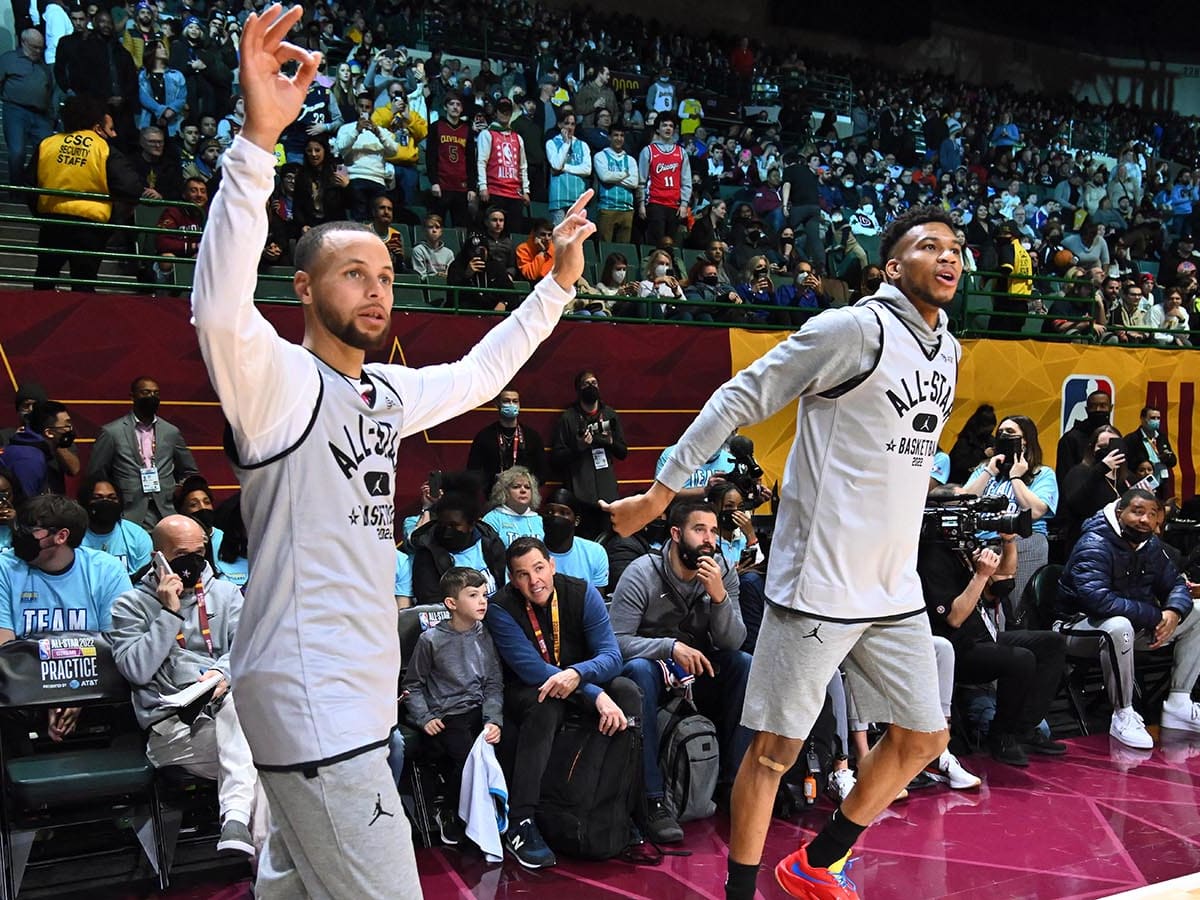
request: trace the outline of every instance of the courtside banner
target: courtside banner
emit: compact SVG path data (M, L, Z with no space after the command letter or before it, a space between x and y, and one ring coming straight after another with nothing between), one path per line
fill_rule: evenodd
M1054 466L1057 442L1063 431L1081 416L1085 399L1092 390L1104 390L1114 397L1113 424L1125 434L1137 429L1141 407L1153 404L1163 412L1162 432L1168 436L1181 461L1174 473L1176 496L1187 499L1196 493L1197 448L1194 441L1196 384L1200 377L1200 352L1193 350L1130 349L1032 341L965 340L954 410L940 438L941 449L949 451L966 419L980 403L992 403L999 417L1017 414L1027 415L1037 423L1046 465ZM757 459L767 473L767 484L773 483L783 470L795 427L795 405L791 404L763 423L744 430L755 442ZM769 351L787 334L730 331L731 368L734 373Z

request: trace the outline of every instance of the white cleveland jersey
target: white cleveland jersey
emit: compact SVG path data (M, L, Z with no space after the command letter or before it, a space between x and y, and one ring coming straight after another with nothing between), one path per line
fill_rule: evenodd
M289 767L324 761L386 741L397 718L396 702L400 657L393 587L395 551L393 536L394 480L404 412L399 395L381 373L385 366L363 366L376 391L372 406L362 396L363 385L311 357L320 375L320 391L309 427L292 448L260 463L242 467L230 447L240 477L253 573L231 657L240 718L257 765Z
M953 407L960 346L945 330L929 354L904 322L888 305L873 301L863 304L881 322L881 352L873 369L856 382L822 395L804 396L798 401L797 434L787 462L788 477L783 482L765 592L774 604L836 622L880 620L923 612L924 605L916 569L917 546L929 476L941 431Z

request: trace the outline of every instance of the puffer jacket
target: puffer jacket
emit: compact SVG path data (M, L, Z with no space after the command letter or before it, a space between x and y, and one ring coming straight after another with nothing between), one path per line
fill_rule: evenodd
M1152 632L1161 619L1162 610L1171 609L1178 613L1182 622L1192 610L1193 603L1183 578L1164 550L1158 538L1153 536L1135 548L1121 536L1114 501L1085 521L1082 534L1072 551L1059 582L1057 609L1059 615L1068 619L1083 615L1095 618L1126 617L1137 629Z

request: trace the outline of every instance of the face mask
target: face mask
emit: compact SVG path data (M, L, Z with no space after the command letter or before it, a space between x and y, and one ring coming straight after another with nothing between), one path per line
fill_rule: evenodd
M1121 535L1123 539L1135 545L1140 544L1148 540L1151 536L1151 532L1146 532L1123 525L1121 526Z
M612 269L612 279L615 284L619 285L623 284L626 278L627 270L625 269Z
M549 41L544 40L539 43L540 48L544 50L549 48Z
M136 414L139 418L150 419L155 415L160 404L160 398L151 396L149 397L139 397L134 400L133 407Z
M653 545L661 546L667 538L667 525L665 520L659 520L655 520L646 525L642 532L648 542Z
M1148 420L1144 428L1149 432L1156 433L1159 429L1160 424L1159 420Z
M734 518L734 510L722 510L718 515L718 522L719 528L723 531L733 531L737 528L737 524Z
M499 412L501 417L507 419L514 419L519 415L520 409L519 404L513 403L505 403L500 405Z
M580 400L587 405L591 405L597 403L600 396L598 386L589 384L584 386L579 392Z
M998 600L1002 600L1011 594L1015 585L1015 579L1010 579L995 580L990 586L989 590L992 596Z
M215 513L213 509L200 509L188 514L192 518L200 524L204 530L206 534L211 534L214 525Z
M556 552L565 552L570 546L573 540L575 526L573 520L555 515L547 515L543 519L545 542L550 549Z
M659 81L664 84L669 83L669 77L667 76L660 76Z
M70 430L59 437L57 441L57 446L61 448L68 448L73 445L76 436L74 431Z
M702 557L713 558L713 554L698 548L691 548L681 541L677 544L679 557L681 563L686 569L694 571L698 569L699 561Z
M88 508L90 526L94 532L106 534L111 531L121 517L122 509L120 503L110 500L98 500L91 503Z
M848 189L853 188L856 183L852 180L844 180L843 183L844 187Z
M747 235L751 241L756 242L760 241L763 236L763 232L758 229L749 229Z
M32 563L43 549L41 540L34 535L31 529L21 526L12 529L12 548L14 553L18 558L27 563Z
M1088 429L1093 430L1109 423L1111 415L1107 412L1097 411L1088 411L1086 420Z
M699 279L706 285L715 287L719 284L719 279L717 275L708 275Z
M190 589L199 583L206 561L203 555L198 553L187 553L170 561L170 566L173 572L179 576L185 588Z
M468 549L476 540L475 529L465 532L448 525L437 525L434 531L434 538L436 542L451 553L459 553Z
M664 264L657 264L654 269L654 273L656 277L662 277L667 275L668 271L668 266Z

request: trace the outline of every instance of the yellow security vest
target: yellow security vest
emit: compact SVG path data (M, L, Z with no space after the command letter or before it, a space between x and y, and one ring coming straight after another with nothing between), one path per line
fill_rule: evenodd
M43 140L38 149L38 186L53 189L108 194L107 165L110 149L107 141L90 128L74 132L53 135ZM39 195L37 205L38 213L74 217L99 222L110 222L112 202L90 199Z

